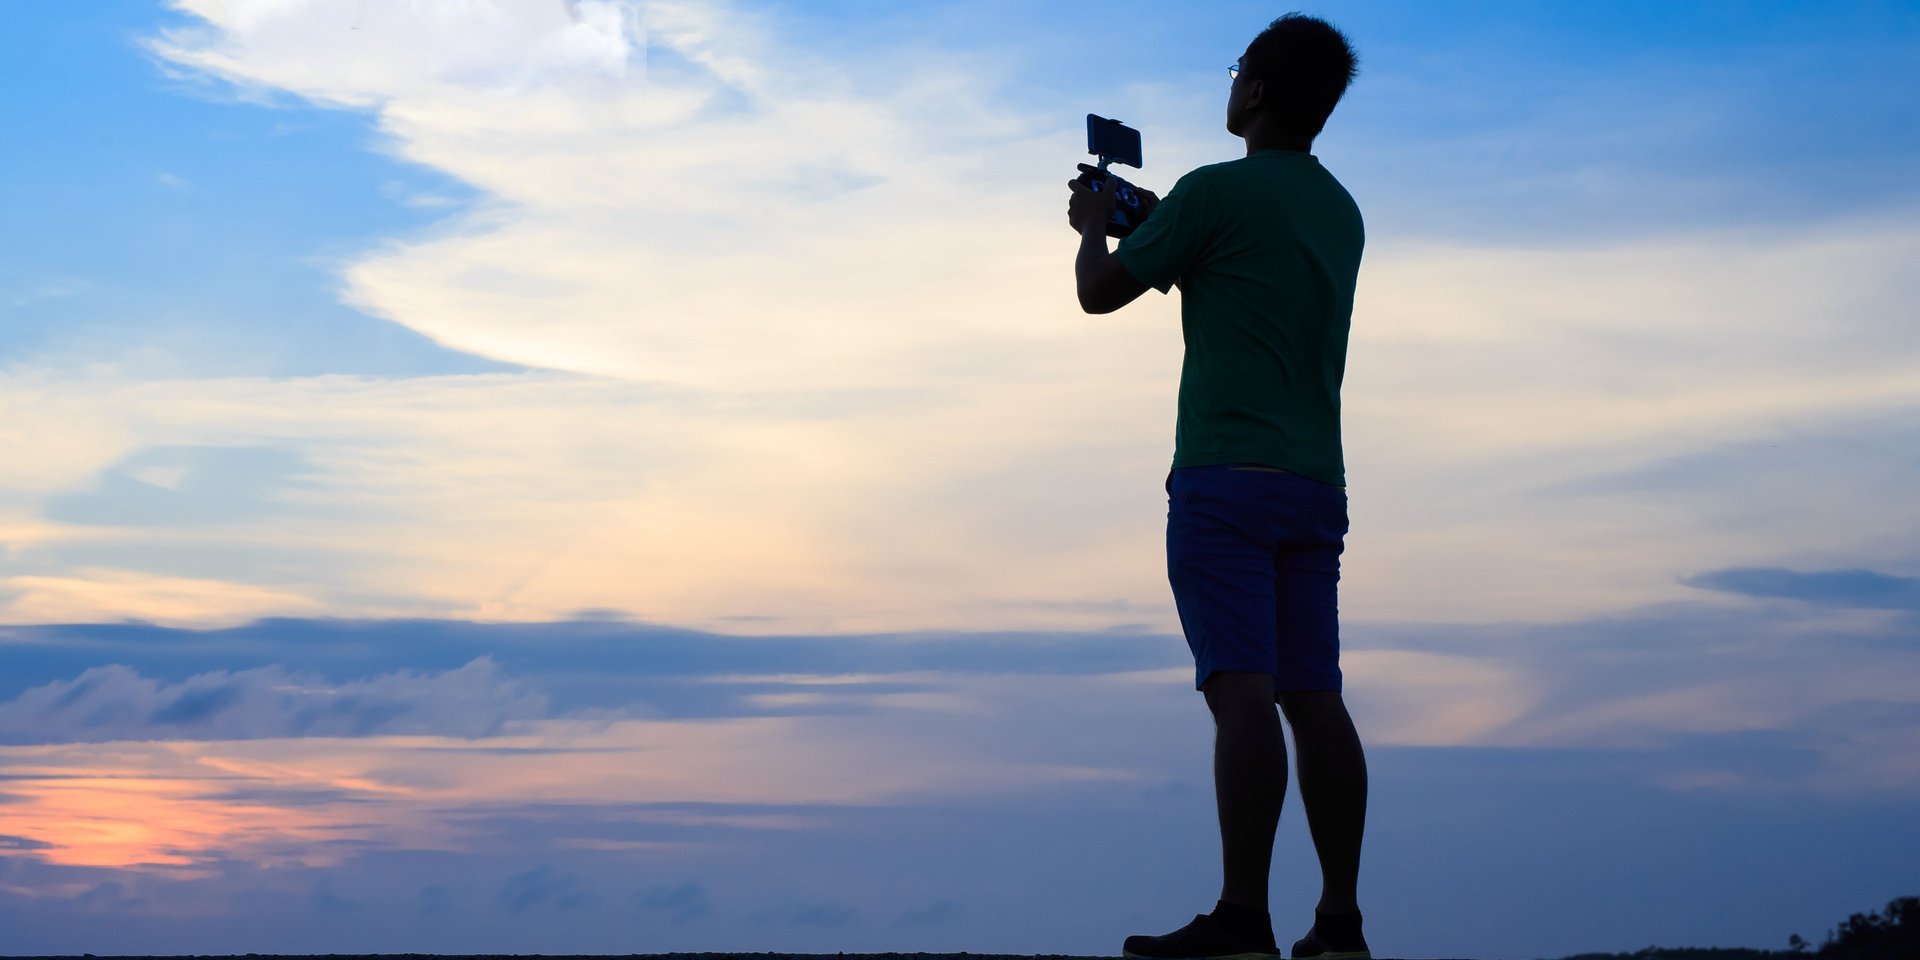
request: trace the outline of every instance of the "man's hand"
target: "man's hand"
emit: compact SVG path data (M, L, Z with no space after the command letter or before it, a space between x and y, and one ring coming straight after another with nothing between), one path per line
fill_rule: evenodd
M1076 233L1085 234L1090 227L1097 225L1103 236L1116 204L1111 179L1107 180L1097 192L1076 178L1067 182L1071 192L1068 210L1069 223Z
M1070 180L1069 225L1078 233L1084 233L1089 221L1105 224L1111 218L1111 214L1117 203L1117 196L1113 191L1111 178L1105 183L1100 191L1092 191L1082 180ZM1139 220L1135 223L1136 227L1149 217L1160 201L1158 195L1149 190L1135 186L1134 191L1140 198Z
M1069 222L1080 235L1080 243L1075 262L1075 274L1078 299L1083 311L1095 314L1110 313L1130 303L1149 288L1133 276L1107 248L1107 227L1116 202L1109 177L1098 192L1076 179L1070 181Z
M1144 222L1152 214L1153 210L1157 208L1160 198L1151 191L1136 186L1135 191L1141 198L1140 222Z

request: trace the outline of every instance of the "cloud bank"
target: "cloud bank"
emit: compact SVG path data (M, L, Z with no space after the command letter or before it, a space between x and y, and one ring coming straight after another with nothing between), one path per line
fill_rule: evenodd
M61 679L6 690L0 708L10 739L25 724L60 735L0 747L0 917L24 944L199 944L222 953L303 943L324 950L608 952L643 936L652 950L1047 950L1088 954L1178 890L1217 880L1206 716L1177 636L1134 634L730 637L603 619L554 624L278 620L212 632L124 624L15 627L0 631L12 664ZM1920 706L1910 685L1912 614L1771 598L1641 610L1635 616L1565 625L1408 625L1349 647L1349 699L1370 751L1369 890L1404 907L1380 923L1381 942L1432 943L1439 952L1487 954L1485 902L1546 919L1510 937L1518 954L1556 955L1633 930L1744 938L1800 916L1821 920L1900 876L1920 772ZM1690 885L1722 897L1729 861L1781 882L1743 880L1703 928ZM1276 863L1313 863L1297 800L1289 800ZM1311 902L1312 870L1276 870L1278 902ZM1836 859L1846 867L1814 897L1789 867ZM1599 923L1590 906L1631 876L1642 883ZM354 719L328 724L304 718L301 700L316 697ZM245 717L259 730L301 728L303 736L236 736L219 725ZM96 709L116 694L146 716L144 726ZM72 920L104 909L119 918L107 936ZM262 660L272 666L205 672L196 663ZM73 664L105 658L134 664L67 672Z
M46 743L133 740L223 740L298 737L352 737L385 734L427 733L461 737L497 736L512 723L544 717L547 705L543 695L519 691L484 654L456 669L429 675L405 671L338 684L289 672L279 666L198 674L174 685L142 675L126 665L112 664L88 669L75 678L29 689L0 707L0 743Z

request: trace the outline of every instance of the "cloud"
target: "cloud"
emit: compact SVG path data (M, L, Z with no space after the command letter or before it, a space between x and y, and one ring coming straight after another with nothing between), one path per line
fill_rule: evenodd
M195 656L296 654L333 689L367 656L470 664L481 649L517 687L565 691L570 676L597 673L609 712L593 717L581 695L551 697L550 715L474 739L424 734L0 746L10 834L45 845L18 851L6 883L39 891L34 908L61 917L89 865L111 866L163 910L259 885L248 911L350 909L367 941L333 951L360 953L409 928L458 953L512 933L499 919L563 914L570 952L605 951L640 925L666 950L725 941L774 949L869 945L872 951L926 948L925 936L967 937L961 917L1008 916L1007 935L1028 943L1020 901L1102 876L1119 902L1107 926L1165 899L1163 884L1115 881L1143 858L1198 876L1216 867L1206 806L1211 728L1177 637L1092 633L1075 637L729 637L599 619L559 625L288 621L212 632L143 627L13 627L0 632L11 659L36 670L44 646L82 657L133 648L152 652L141 674L182 674ZM1784 864L1845 848L1877 823L1874 845L1903 829L1920 776L1920 706L1897 612L1788 607L1741 600L1639 610L1634 616L1569 624L1417 624L1349 631L1349 704L1367 742L1382 840L1374 873L1384 898L1433 888L1432 863L1477 863L1455 881L1487 896L1516 873L1575 863L1572 883L1610 884L1620 864L1721 862L1701 850L1759 852ZM730 695L733 690L839 690L847 712L785 713ZM964 715L887 699L901 685L946 693L971 707ZM80 829L135 804L143 811L139 837ZM1312 863L1302 824L1288 818L1276 862ZM694 693L683 717L643 714L675 684ZM764 869L767 862L814 863L806 885ZM1503 828L1515 841L1478 860L1466 855ZM1567 832L1565 823L1614 823L1637 829ZM1091 929L1095 921L1047 914L1045 924ZM1680 853L1650 834L1692 837ZM1175 663L1131 669L1159 650ZM0 888L0 912L26 896Z
M492 203L435 239L397 245L348 269L349 299L452 347L517 363L729 392L751 382L766 392L917 385L938 374L938 358L979 352L982 338L1010 347L1039 333L1058 339L1072 307L1055 294L1058 184L1057 138L1071 124L1039 123L992 104L952 54L928 48L863 64L808 56L778 41L762 16L731 5L658 2L618 6L643 29L617 28L608 11L570 24L559 5L522 5L509 14L445 3L346 29L350 11L322 4L182 4L204 27L163 34L154 50L172 62L240 83L376 111L399 154L481 187ZM561 35L593 33L636 56L638 35L665 60L641 78L587 55L534 66ZM1058 306L1040 328L1014 319L1051 298ZM953 203L955 182L969 183L968 203ZM901 219L904 209L938 211L937 217ZM993 282L971 279L986 265Z
M467 182L481 198L471 215L365 253L342 268L347 296L368 309L456 347L560 371L378 381L349 377L122 382L0 381L0 403L46 413L0 426L0 442L43 454L0 466L0 623L133 619L209 625L322 610L348 617L434 616L538 622L593 608L697 627L776 634L936 629L1178 629L1163 571L1162 493L1179 347L1175 301L1152 298L1120 319L1081 317L1063 290L1072 241L1057 222L1061 157L1079 155L1074 127L1014 97L1021 65L1002 53L951 54L927 37L897 36L870 58L816 55L795 41L796 22L742 5L637 4L638 25L598 21L612 6L431 4L389 5L360 24L339 4L186 3L198 26L159 37L159 54L199 72L370 113L398 155ZM1692 229L1620 242L1525 248L1381 236L1364 269L1345 399L1353 518L1341 602L1350 623L1570 621L1689 595L1679 575L1741 562L1807 566L1781 545L1813 545L1842 561L1887 569L1920 511L1888 481L1907 465L1867 428L1920 410L1912 304L1920 239L1908 217L1883 215L1779 231ZM267 448L297 456L315 487L245 491L223 507L142 487L116 472L145 449ZM1690 478L1657 497L1592 484L1661 465ZM194 526L110 530L100 522L46 523L48 503L76 521L198 516ZM1817 512L1781 508L1810 476L1845 492ZM1682 460L1707 448L1790 450L1771 462ZM1194 127L1155 149L1181 162L1213 149ZM625 74L592 44L562 55L574 34L625 49ZM1817 439L1852 424L1867 441L1831 451ZM111 503L75 492L110 479L125 486ZM224 510L252 516L245 530L216 531ZM1134 104L1166 95L1151 85L1124 93ZM336 510L326 524L287 510Z
M49 459L22 471L15 492L69 489L123 456L127 440L164 422L189 423L198 436L309 438L296 445L326 484L304 502L353 514L324 524L293 517L262 518L236 537L75 530L9 515L12 587L21 592L0 620L52 622L88 620L71 588L52 592L85 566L102 588L86 595L112 615L171 620L175 613L144 597L110 605L109 577L178 576L163 544L198 553L274 546L295 557L340 551L321 568L283 574L285 561L235 577L234 590L270 578L276 595L308 596L287 606L382 615L466 610L488 619L525 619L539 609L619 608L679 620L708 604L713 625L738 626L735 616L765 614L764 632L814 628L836 619L852 629L956 625L939 607L976 625L1111 624L1111 606L1032 611L977 602L1115 596L1111 585L1095 586L1124 568L1145 587L1163 575L1122 558L1152 551L1153 527L1105 523L1114 502L1135 501L1134 516L1151 516L1161 496L1151 448L1135 450L1132 491L1100 478L1113 467L1055 446L1043 455L1061 462L1058 485L1019 487L1021 499L950 500L961 487L1006 489L1035 467L974 460L967 443L924 451L933 461L882 471L871 458L885 446L912 449L930 429L967 437L981 419L1017 423L1016 406L1047 406L1064 390L1002 388L987 409L916 407L908 399L860 411L860 398L813 398L794 410L772 401L731 410L639 385L554 378L475 377L386 383L350 379L175 381L111 390L0 381L0 392L56 412L21 441L45 440ZM1101 412L1087 436L1120 429L1145 406L1123 402ZM1134 623L1172 607L1164 600L1128 604ZM129 544L152 545L138 574L123 569ZM1027 558L1052 553L1054 572L1036 582ZM201 623L236 622L226 608L209 604ZM786 463L776 478L764 471L767 462ZM1023 448L1040 438L1017 430Z
M117 669L157 676L216 676L317 675L336 691L370 683L368 673L427 685L461 675L507 684L506 676L535 682L560 713L650 701L667 716L728 716L742 693L824 691L851 698L935 692L955 676L1016 674L1038 678L1130 673L1188 663L1187 647L1178 637L1131 632L936 632L897 634L752 636L701 631L666 625L598 620L528 624L416 619L382 620L325 618L266 620L214 631L147 624L14 626L0 628L12 668L0 682L0 697L19 697L32 687L60 687L102 660L135 664Z
M75 277L47 277L29 286L10 291L4 295L8 303L17 308L41 303L69 298L89 291L95 286L91 281Z
M367 904L360 900L339 895L331 889L331 885L326 879L314 884L308 895L308 902L319 912L336 916L350 914L364 910Z
M154 660L146 672L115 665L29 688L0 707L0 730L24 746L0 747L10 829L50 862L188 873L231 858L264 864L340 864L382 850L458 851L478 846L682 860L770 832L814 832L888 808L1054 795L1100 784L1119 797L1180 797L1191 745L1207 733L1182 646L1171 636L728 637L605 621L547 625L311 622L217 631L171 631L155 627L10 628L3 637L23 668L42 671L63 661L34 652L48 646L71 658L141 648ZM1396 625L1347 632L1348 702L1370 748L1496 749L1539 758L1577 750L1614 756L1619 773L1668 790L1904 797L1920 786L1920 701L1905 678L1918 668L1909 612L1703 602L1572 624ZM309 666L192 673L178 666L244 649L257 657L304 650ZM97 836L73 826L136 802L145 812L140 836ZM555 876L535 874L510 887L516 903L557 905L576 894ZM368 653L461 664L457 669L397 670L360 680ZM634 909L690 917L699 909L691 893L658 893ZM769 695L827 695L797 704ZM794 920L806 903L768 915ZM178 683L144 675L180 671Z
M1189 726L1198 737L1204 714L1179 675L1150 683L1136 667L1175 652L1171 638L1128 637L702 638L652 646L643 627L594 621L540 631L524 625L469 625L469 638L438 653L451 627L323 623L264 630L257 654L306 649L320 669L273 667L199 673L168 683L118 665L30 688L0 708L0 728L36 746L0 747L0 772L10 776L9 820L48 862L193 876L231 859L263 864L338 865L385 850L458 851L484 847L681 859L736 845L742 835L818 831L882 808L1073 791L1103 784L1115 792L1151 791L1176 751L1167 731ZM488 633L510 641L454 670L409 670L344 681L361 649L438 658ZM160 656L215 656L257 645L247 637L127 627L120 641ZM500 888L503 903L525 909L576 902L564 873L532 873ZM621 698L561 713L543 693L586 669ZM705 914L706 895L681 887L651 891L634 909L690 922ZM1430 743L1447 724L1419 724L1419 689L1396 694L1390 669L1371 682L1381 699L1398 702L1398 724ZM132 802L144 809L140 835L101 837L72 827ZM836 903L783 906L777 918L801 925L854 922ZM799 709L754 698L767 690L834 690L832 709ZM1404 665L1439 677L1448 673L1449 658L1431 654ZM63 632L15 628L6 638L11 650L30 651L32 634ZM530 671L509 682L500 656ZM1401 736L1376 725L1375 745ZM1071 701L1071 723L1048 717ZM116 644L97 631L94 654ZM746 664L780 673L743 673Z
M512 724L546 715L545 696L522 691L483 655L458 668L435 674L404 671L338 685L273 666L230 672L200 673L174 685L143 676L128 666L114 664L88 669L73 680L31 688L0 706L0 743L92 742L122 740L219 740L292 737L353 737L406 733L478 737L496 735Z
M184 625L217 622L242 622L272 613L303 611L315 615L324 609L320 602L293 592L240 582L166 575L76 564L53 575L17 575L0 579L0 600L6 603L0 622L141 621Z
M613 705L549 717L543 680L509 681L488 655L446 672L405 670L346 682L279 666L195 674L176 684L155 680L121 665L91 668L76 678L33 687L0 706L0 731L17 746L0 746L0 774L8 777L11 833L49 845L35 851L56 864L106 864L191 877L228 858L263 864L333 865L381 849L453 851L477 842L631 855L673 856L726 841L730 833L813 829L819 810L1064 789L1090 782L1125 784L1139 779L1123 724L1089 728L1071 737L1107 744L1062 764L1043 751L998 751L1047 688L1068 680L1042 675L937 683L927 674L905 679L940 696L904 696L881 684L861 703L857 684L792 683L850 689L833 711L797 710L720 690L688 720L661 715L648 701L668 683L644 683L645 660L603 671L624 696ZM562 680L582 666L581 655L610 647L605 633L596 645L554 644L543 669ZM131 803L142 808L142 831L102 835L84 826ZM515 903L567 902L542 875L512 887ZM929 651L934 658L963 663L979 656L953 644ZM822 666L837 659L825 639L807 647ZM353 655L349 641L331 645L336 655ZM195 643L180 650L198 654L218 648ZM756 640L751 645L775 652L778 641ZM723 653L722 661L753 653L743 648ZM985 726L1010 728L979 741ZM537 641L522 652L542 660Z
M100 472L86 488L55 494L47 500L43 515L50 520L71 524L198 527L252 521L276 514L316 515L297 501L299 495L312 489L311 466L297 451L266 445L224 446L194 445L160 445L136 450Z
M773 633L829 630L1085 628L1129 623L1167 632L1178 628L1164 579L1159 411L1167 397L1134 388L1003 386L975 403L811 399L811 409L745 403L717 409L707 400L618 382L477 377L382 383L346 378L117 385L0 383L0 396L50 412L34 422L0 426L46 456L0 468L19 508L0 507L8 558L0 570L0 622L70 622L128 617L204 626L321 609L349 617L427 614L538 621L593 607L695 626ZM1920 506L1896 491L1902 455L1873 431L1915 405L1811 385L1795 413L1754 395L1710 416L1711 400L1676 392L1671 425L1650 404L1630 430L1628 405L1570 387L1580 372L1530 398L1464 349L1434 345L1480 386L1449 394L1440 363L1400 367L1377 349L1355 354L1349 435L1353 526L1343 582L1343 613L1363 621L1573 618L1691 593L1676 577L1743 559L1806 565L1776 551L1816 543L1830 555L1879 567L1898 559L1899 531L1920 526ZM82 488L149 444L133 439L169 421L175 434L200 445L269 436L302 459L322 487L299 494L302 508L335 511L334 523L271 514L217 539L194 529L84 530L35 518L31 503ZM1704 444L1766 449L1773 457L1677 463L1687 483L1660 491L1572 489L1567 485L1697 453ZM1816 512L1796 507L1808 481L1839 491ZM1439 443L1459 422L1484 425L1456 444ZM1060 417L1034 422L1022 410L1058 410ZM1071 414L1094 393L1106 409ZM1524 370L1524 350L1499 361ZM1654 563L1643 546L1665 545Z
M16 666L13 712L31 698L45 710L92 660L136 658L146 675L220 677L216 663L264 663L233 676L307 676L309 686L348 690L372 672L451 685L450 678L471 672L480 692L466 699L422 691L417 711L370 727L379 714L357 721L370 732L425 728L474 736L497 723L503 732L542 716L583 733L632 723L770 718L865 736L863 725L884 716L900 736L943 737L963 726L979 736L1008 723L1002 761L1059 763L1078 755L1090 777L1129 766L1119 727L1064 754L1023 750L1014 728L1031 710L1022 690L1092 686L1128 703L1146 694L1174 698L1190 687L1191 661L1178 635L1125 633L742 636L607 620L546 624L487 624L423 621L279 620L213 632L136 626L13 627L1 632ZM1718 600L1664 605L1570 623L1351 624L1342 632L1349 699L1371 742L1408 745L1650 748L1682 737L1809 729L1823 713L1848 704L1904 704L1914 697L1899 681L1915 628L1910 611L1809 605L1797 611L1770 604ZM1850 735L1826 734L1837 767L1826 776L1865 789L1899 788L1910 776L1864 752L1840 756ZM141 699L145 710L206 711L182 681ZM206 736L206 726L247 716L235 703L187 728L150 725L159 736ZM615 833L574 835L567 843L607 847L673 838ZM86 727L30 720L28 727L92 738ZM328 794L302 792L284 801L309 806L329 800ZM282 705L260 731L288 729ZM564 755L578 746L541 746Z
M1526 750L1604 749L1662 758L1659 779L1675 788L1866 795L1907 795L1920 787L1920 768L1909 760L1920 737L1920 693L1907 678L1920 670L1920 620L1909 611L1812 604L1759 603L1746 599L1658 605L1572 624L1386 625L1367 631L1371 641L1389 648L1422 649L1462 656L1466 664L1497 664L1501 674L1519 678L1517 693L1495 688L1489 698L1439 699L1421 719L1447 720L1449 707L1470 719L1488 715L1500 722L1468 727L1460 743ZM1395 717L1400 691L1353 683L1348 696L1362 729Z
M684 922L696 919L709 913L712 907L709 895L704 885L695 881L686 881L675 885L657 885L636 893L631 898L635 909L644 915L654 911L660 911L671 917L676 922Z
M549 905L556 909L567 910L591 904L593 897L592 893L582 887L578 877L566 872L557 870L549 864L543 863L510 877L500 891L499 901L514 913L522 913L534 906Z
M1800 600L1813 604L1868 609L1920 611L1920 578L1890 575L1864 569L1803 572L1777 568L1737 567L1704 572L1681 580L1689 586L1760 598L1780 598Z
M1144 917L1166 909L1169 876L1205 879L1218 871L1217 836L1206 791L1152 798L1090 783L1078 791L828 813L825 829L732 835L728 842L677 855L546 849L518 843L512 833L480 837L462 850L372 850L335 866L257 868L242 859L215 861L201 880L0 856L0 919L23 954L60 955L62 942L102 953L188 955L196 943L221 954L325 952L360 956L386 949L476 956L517 941L522 952L625 955L641 936L649 952L954 953L1099 955ZM1641 778L1664 759L1637 752L1379 748L1368 752L1373 779L1367 869L1375 897L1407 905L1378 919L1381 944L1422 942L1441 956L1563 956L1667 924L1690 933L1684 942L1730 942L1722 930L1775 942L1868 903L1911 872L1902 855L1919 836L1908 798L1850 798L1659 789ZM1290 802L1276 851L1275 894L1283 900L1310 904L1319 887L1306 825ZM499 897L510 880L542 864L600 898L563 912L549 899L516 914ZM1169 725L1162 738L1182 746L1167 769L1183 778L1207 778L1209 732L1203 721ZM697 883L712 899L708 912L684 921L634 906L648 891ZM149 901L138 909L107 905L116 923L102 926L71 898L108 880ZM1847 864L1810 904L1804 884L1747 885L1747 876L1793 876L1794 865L1838 859ZM309 894L324 878L327 891L362 903L347 925L317 912ZM958 904L956 919L940 926L896 925L893 919L943 900ZM858 911L845 925L795 925L795 912L825 902ZM1483 928L1517 909L1537 921L1488 940ZM441 888L442 913L421 914L422 888ZM1083 904L1062 903L1061 890L1098 890ZM806 876L766 868L769 863L807 864ZM1642 878L1632 895L1619 894L1628 875ZM1594 903L1615 903L1604 919L1592 917ZM1719 926L1699 927L1703 902ZM1549 878L1516 889L1513 875ZM528 925L531 916L565 921Z
M9 829L50 846L34 850L50 862L194 875L225 859L262 864L334 865L378 849L461 851L477 844L521 844L529 833L527 817L509 813L552 804L556 817L551 847L607 853L678 853L726 844L714 831L783 831L797 828L789 816L644 816L648 804L813 805L826 809L909 803L928 797L982 797L1061 789L1088 782L1127 783L1140 777L1129 769L1001 757L960 735L964 729L918 721L903 713L891 730L829 717L747 717L713 721L541 721L489 741L412 735L61 744L58 748L0 746L0 763L23 800L8 806ZM103 835L87 826L133 803L141 806L141 831ZM548 884L528 882L512 889L537 901ZM635 814L650 825L633 843ZM270 795L283 789L297 794L286 804ZM315 791L342 791L335 800Z
M1369 736L1391 743L1443 746L1487 742L1489 736L1541 708L1540 682L1524 667L1492 657L1477 657L1406 650L1348 649L1340 655L1344 683L1367 708Z
M151 49L168 60L264 92L282 88L339 105L372 106L403 92L424 94L443 89L505 89L581 76L623 77L643 42L635 8L623 0L582 0L505 4L476 4L455 0L415 0L406 4L325 2L321 0L270 3L217 0L171 0L175 9L201 18L218 29L183 27L165 29L150 42Z

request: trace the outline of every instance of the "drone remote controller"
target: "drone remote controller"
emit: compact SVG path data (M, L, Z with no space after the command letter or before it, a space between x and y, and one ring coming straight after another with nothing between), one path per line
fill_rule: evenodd
M1080 175L1077 180L1097 193L1110 183L1114 191L1115 206L1107 225L1107 235L1111 237L1127 237L1145 218L1147 213L1138 190L1134 185L1108 170L1109 163L1119 163L1139 168L1142 162L1139 132L1118 121L1087 114L1088 152L1100 158L1098 166L1079 164Z
M1107 236L1118 238L1129 235L1145 218L1144 206L1137 190L1131 183L1101 168L1082 163L1077 166L1082 172L1077 180L1088 185L1094 192L1100 192L1105 184L1111 184L1115 194L1115 206L1107 226Z

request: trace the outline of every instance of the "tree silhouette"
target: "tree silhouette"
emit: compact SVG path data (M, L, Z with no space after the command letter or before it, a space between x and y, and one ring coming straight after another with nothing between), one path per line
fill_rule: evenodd
M1837 928L1831 931L1816 956L1821 960L1913 960L1920 957L1920 896L1897 897L1887 905L1884 912L1854 913ZM1799 940L1797 933L1789 942Z
M1828 933L1825 941L1818 950L1810 953L1811 944L1796 932L1788 938L1788 951L1778 951L1747 948L1668 948L1649 946L1633 953L1581 954L1563 960L1920 960L1920 896L1905 896L1892 900L1883 912L1855 913Z

